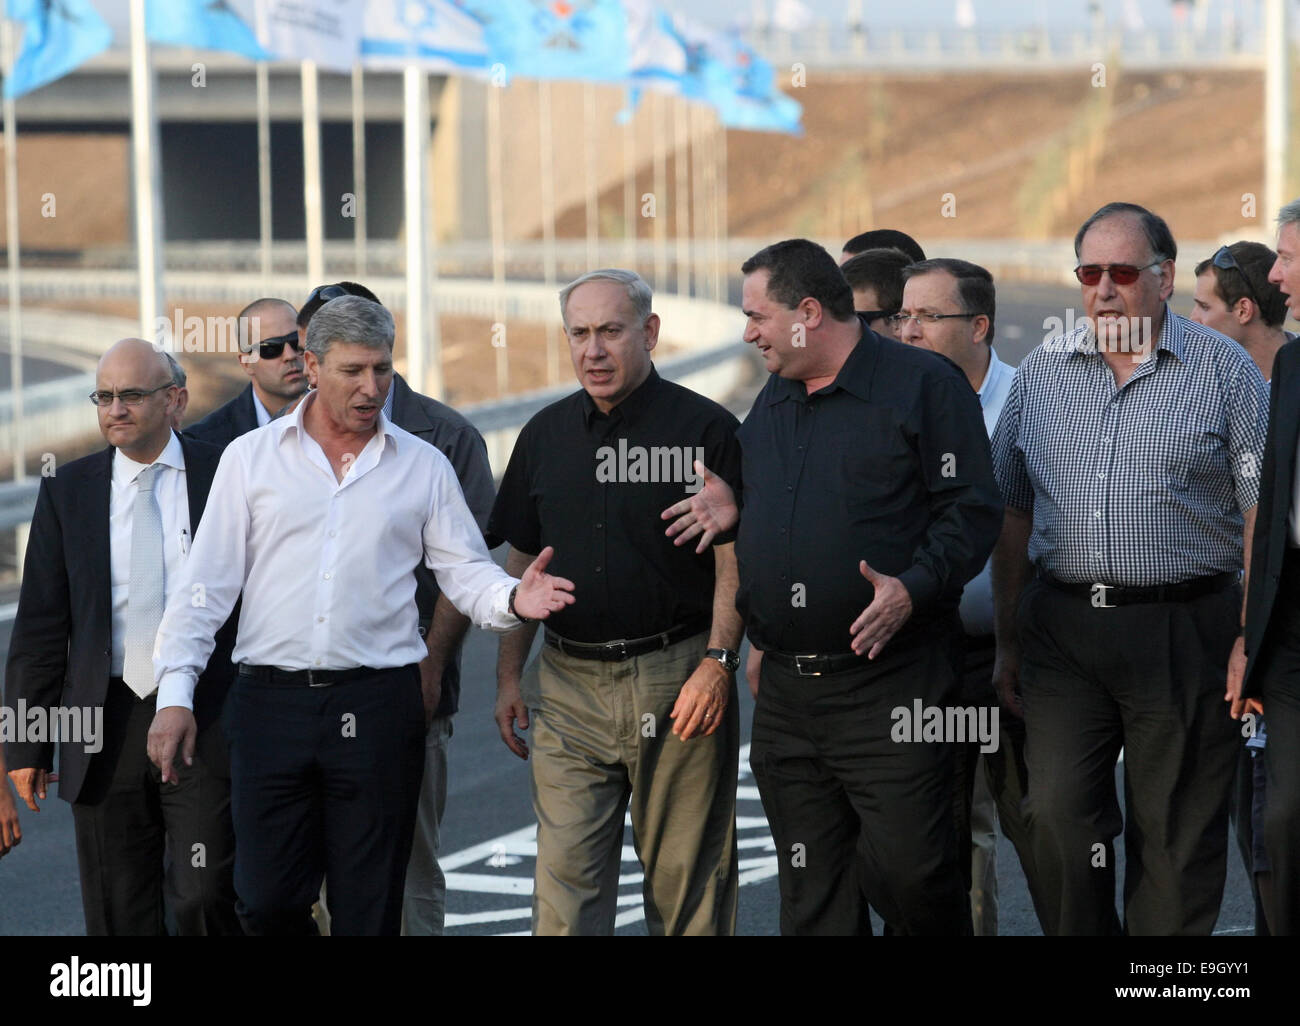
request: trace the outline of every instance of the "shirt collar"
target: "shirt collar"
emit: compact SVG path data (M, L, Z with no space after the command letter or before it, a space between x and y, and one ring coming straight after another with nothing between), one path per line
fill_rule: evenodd
M1181 362L1185 362L1186 355L1185 321L1173 313L1166 304L1164 308L1163 322L1154 352L1162 349L1168 351ZM1071 333L1065 336L1064 348L1073 353L1084 355L1092 355L1097 354L1095 331L1091 321L1085 318L1084 322Z
M881 344L879 336L868 328L866 319L859 313L860 335L859 340L850 351L831 384L818 390L820 394L842 389L864 401L870 401L869 369L873 365ZM770 406L787 399L805 403L809 397L803 382L784 378L778 377L767 402Z
M262 402L257 394L256 390L250 385L252 399L253 401L256 421L259 428L269 423L274 419L272 415Z
M311 389L297 405L292 415L281 417L271 422L271 428L279 432L278 444L282 444L286 436L291 432L300 440L308 436L303 427L303 418L308 405L316 400L317 390ZM397 439L392 430L393 425L382 409L376 419L377 430L384 447L391 445L396 451Z
M115 485L123 486L133 483L140 473L152 465L140 463L127 456L119 449L114 449L112 474ZM160 464L182 471L186 470L183 451L177 434L172 430L167 444L153 463Z
M610 411L610 415L617 413L627 424L632 424L649 403L657 389L661 379L652 362L649 376ZM585 426L590 427L594 419L600 412L590 394L584 390L582 394L583 414Z
M396 376L395 374L392 381L382 408L383 415L390 421L392 420L394 400L396 385Z
M987 406L997 391L1001 378L1010 373L1014 373L1010 367L999 360L995 349L990 345L990 361L980 388L977 392L983 407Z

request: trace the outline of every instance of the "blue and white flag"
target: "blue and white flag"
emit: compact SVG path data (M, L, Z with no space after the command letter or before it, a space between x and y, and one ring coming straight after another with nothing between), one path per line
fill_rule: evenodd
M361 48L362 61L367 67L402 66L414 61L431 71L452 74L485 75L491 65L484 23L462 3L455 0L367 0Z
M508 76L614 82L625 83L629 74L627 18L619 0L468 0L463 4L483 21L492 63L502 63Z
M7 16L23 26L21 48L16 57L12 74L6 77L4 91L6 97L16 98L62 77L109 46L112 40L112 30L88 0L8 0Z
M254 26L236 11L230 0L149 0L146 4L146 34L151 42L204 49L233 52L255 60L268 59L272 56L259 44Z

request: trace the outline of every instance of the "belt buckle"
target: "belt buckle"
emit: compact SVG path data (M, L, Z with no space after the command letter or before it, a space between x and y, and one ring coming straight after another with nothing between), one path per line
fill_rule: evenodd
M1107 590L1113 586L1098 582L1094 582L1091 587L1091 604L1096 608L1115 608L1115 605L1106 601L1107 595Z
M307 674L308 686L315 688L331 686L335 681L330 680L324 680L317 682L314 678L316 673L324 671L318 671L308 668L306 672Z
M810 660L820 658L815 655L795 655L794 659L798 676L806 676L813 677L822 675L822 671L818 670L809 671L805 671L803 667L802 660L806 659Z
M616 650L619 654L613 661L624 661L629 657L627 651L627 639L621 639L608 643L606 647L612 652Z

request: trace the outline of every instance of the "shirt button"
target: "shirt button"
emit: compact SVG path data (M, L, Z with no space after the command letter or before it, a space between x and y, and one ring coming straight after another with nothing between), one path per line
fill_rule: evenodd
M1101 518L1103 514L1101 510L1097 510L1094 514L1096 518Z
M329 537L333 538L337 536L337 531L335 530L330 530L328 533Z
M598 573L602 572L602 566L598 565L597 564L594 569L596 573Z
M787 533L787 529L783 527L780 530L780 534L784 535L785 534Z
M603 529L603 523L601 522L596 522L594 526L595 526L596 529Z
M321 623L326 621L326 617L322 615L317 617L317 623Z
M315 661L315 665L320 666L322 663L322 659L318 658Z
M1106 474L1104 471L1100 471L1102 472L1098 472L1098 477L1101 478L1105 478Z
M787 492L792 492L793 490L793 486L791 485L787 485Z
M331 579L331 575L329 572L325 572L324 574L323 572L323 577L326 581L327 580Z

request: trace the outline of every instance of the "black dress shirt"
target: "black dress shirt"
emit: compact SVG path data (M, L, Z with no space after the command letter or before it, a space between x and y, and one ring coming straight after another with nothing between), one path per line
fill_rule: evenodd
M851 624L872 600L875 591L858 570L862 558L877 572L902 579L914 608L895 641L922 633L956 611L963 586L981 570L999 535L1002 511L979 401L962 372L943 356L883 338L863 325L861 337L832 383L809 396L802 383L771 376L738 434L743 452L743 508L737 544L740 585L737 600L752 642L763 649L802 654L849 652Z
M586 391L579 391L540 411L522 429L499 489L488 530L522 552L535 554L548 545L556 550L548 571L574 581L576 603L548 617L547 626L566 640L591 643L648 637L690 620L712 618L714 563L711 551L695 556L693 543L676 547L664 534L669 522L660 519L660 512L689 494L692 458L700 458L709 469L739 489L740 456L735 417L713 401L660 377L652 367L649 377L608 414L601 414Z

